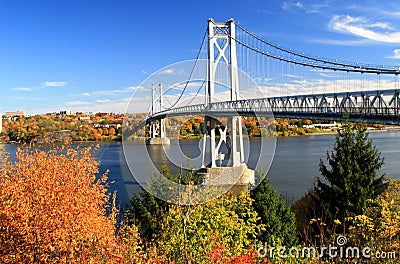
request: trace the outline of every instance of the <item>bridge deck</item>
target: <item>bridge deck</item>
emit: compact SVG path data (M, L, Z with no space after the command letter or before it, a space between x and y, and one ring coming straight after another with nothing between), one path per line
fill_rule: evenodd
M258 98L243 100L216 102L208 105L202 104L197 104L174 108L156 113L146 119L162 119L169 116L204 115L220 117L225 116L263 116L279 118L297 118L318 119L337 120L342 119L346 116L350 121L360 121L387 124L400 124L400 90L396 89L389 90L377 90L353 92L331 93L324 94L302 95L283 96L264 98Z

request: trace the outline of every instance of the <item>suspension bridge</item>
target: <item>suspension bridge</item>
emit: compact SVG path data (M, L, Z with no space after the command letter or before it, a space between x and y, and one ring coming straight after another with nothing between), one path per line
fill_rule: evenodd
M268 116L276 118L292 118L338 120L346 119L350 121L400 125L400 97L399 80L400 68L354 62L348 62L311 55L285 48L259 37L232 19L221 23L210 19L196 59L186 81L179 83L153 85L150 110L145 122L149 130L149 144L169 144L165 131L165 119L172 116L204 116L203 136L202 167L208 170L207 175L213 174L212 169L218 168L218 159L221 159L221 144L229 145L229 154L226 158L226 167L236 168L245 166L241 116ZM218 118L228 119L226 125L220 125ZM250 172L246 180L255 175ZM195 74L204 76L200 78L194 78ZM216 130L220 136L216 139Z
M399 114L400 110L399 67L386 67L382 65L343 62L333 59L328 59L293 51L263 40L232 20L219 24L210 18L208 29L203 40L202 47L207 46L208 73L206 83L203 87L205 96L202 103L176 107L179 102L175 102L168 107L161 106L158 112L154 112L154 106L157 102L153 101L153 112L148 116L149 120L162 119L166 116L221 114L230 115L235 112L245 115L261 114L272 111L274 117L340 120L345 117L351 121L358 121L385 124L400 124ZM216 75L216 70L220 62L225 63L231 72L231 99L224 101L214 102ZM240 98L237 70L247 73L259 86L265 88L264 97ZM188 95L187 85L178 98L183 101L185 91ZM169 97L165 94L158 97L157 101L162 103L162 97ZM195 97L202 94L197 90Z

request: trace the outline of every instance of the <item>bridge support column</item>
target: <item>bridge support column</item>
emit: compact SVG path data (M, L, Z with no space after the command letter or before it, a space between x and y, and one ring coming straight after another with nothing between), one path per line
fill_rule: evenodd
M242 129L242 124L241 117L239 116L236 116L229 118L229 124L231 128L230 138L231 144L231 163L230 165L234 167L237 166L241 166L246 163L245 162L244 157L243 138Z
M170 141L171 140L166 137L166 130L165 119L163 118L161 119L155 120L151 120L149 123L149 137L146 141L146 144L151 145L157 145L161 144L166 145L170 145ZM157 109L162 112L162 106L163 102L162 97L162 84L158 84L158 91L159 95L157 99L155 95L156 93L156 87L153 83L152 85L151 102L151 113L149 114L153 115L156 111Z
M202 172L204 176L204 184L219 185L241 186L237 189L249 189L249 185L254 183L254 171L247 168L244 157L242 126L241 116L236 116L228 117L228 121L226 125L218 124L217 120L206 115L204 119L203 142L203 151ZM237 66L236 39L236 32L235 23L232 19L224 23L218 23L210 19L208 22L208 63L206 97L206 107L211 109L213 101L215 97L215 81L218 67L222 67L221 62L227 63L227 71L230 81L230 99L233 101L239 99L239 84ZM209 144L209 159L206 159L207 144ZM217 134L217 130L219 135L219 139L217 144ZM207 140L207 131L209 135L209 143Z
M207 166L205 157L207 148L206 149L207 139L207 131L209 131L210 157L211 161L209 166L212 168L217 167L217 161L220 161L218 166L221 166L223 160L227 160L226 164L229 166L235 167L245 165L242 126L242 122L240 116L229 117L227 126L218 123L216 119L206 116L204 120L203 137L203 159L202 166L205 167ZM224 153L221 149L221 145L225 144L227 148L230 148L230 155L228 159L226 157L228 153ZM218 129L219 135L219 139L217 144L216 137L216 129ZM227 137L227 132L229 129L229 143Z
M149 137L146 141L146 144L151 145L170 145L170 139L166 137L165 126L165 119L161 119L159 120L151 120L148 125L149 133Z
M233 187L231 189L236 195L243 191L249 190L250 185L254 185L255 181L255 175L254 170L249 169L245 163L241 117L237 116L229 117L226 127L213 118L205 115L203 133L203 153L202 168L199 172L203 177L203 183L206 185L216 185L221 186L228 185ZM207 148L210 151L207 153Z

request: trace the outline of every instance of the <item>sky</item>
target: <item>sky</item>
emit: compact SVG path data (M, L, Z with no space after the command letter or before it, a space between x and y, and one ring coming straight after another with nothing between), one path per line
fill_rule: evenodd
M153 73L166 66L177 62L196 58L209 18L222 22L232 18L248 30L265 39L284 47L309 54L345 61L398 66L400 62L400 1L287 1L257 0L203 1L107 0L0 0L0 113L22 109L29 114L38 114L69 109L75 112L111 112L124 113L129 100L141 83Z

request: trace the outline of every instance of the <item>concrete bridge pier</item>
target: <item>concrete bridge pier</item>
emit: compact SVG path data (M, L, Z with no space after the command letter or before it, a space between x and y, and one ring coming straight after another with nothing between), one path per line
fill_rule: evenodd
M250 186L255 184L255 175L254 170L249 169L245 163L244 154L242 127L241 117L237 116L229 117L227 125L225 126L221 124L215 119L205 115L203 134L203 152L202 167L199 171L203 178L203 185L228 186L233 186L229 189L236 195L243 191L248 191ZM226 146L225 151L221 146ZM206 153L207 149L211 150L207 153ZM216 135L217 129L219 136ZM209 148L207 148L207 144L209 144Z
M148 125L149 129L149 137L146 141L147 146L148 145L170 145L170 139L166 137L165 126L165 119L161 119L157 120L151 120Z

